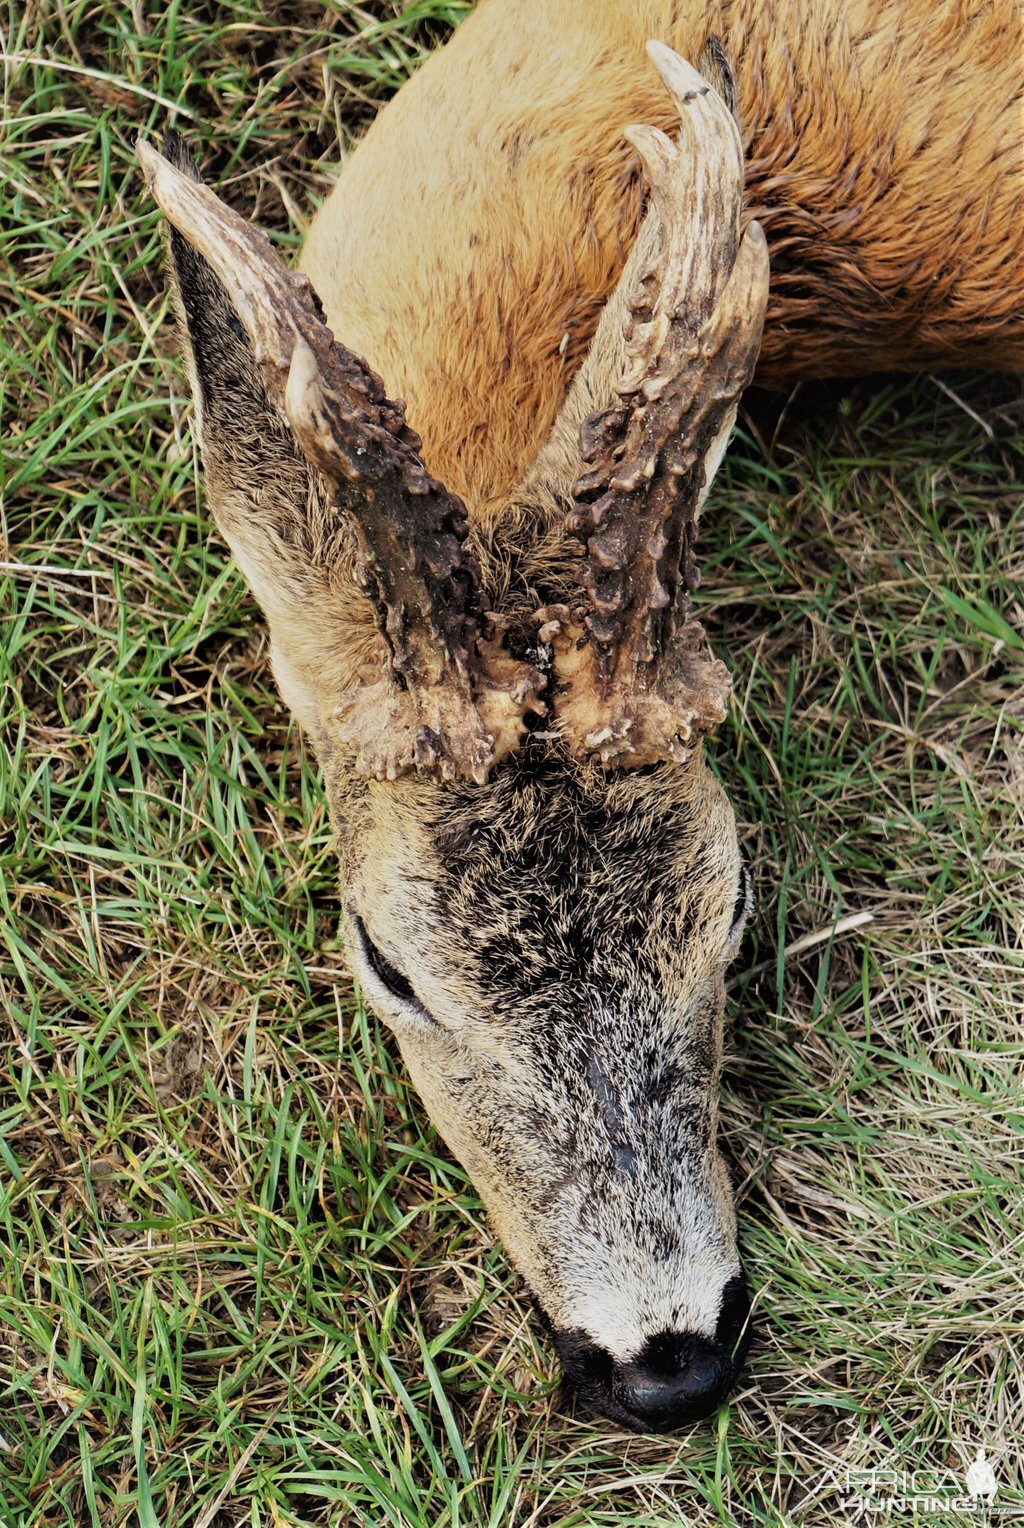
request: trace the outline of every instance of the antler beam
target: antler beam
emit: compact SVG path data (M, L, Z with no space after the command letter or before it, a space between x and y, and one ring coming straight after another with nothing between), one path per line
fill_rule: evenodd
M679 106L681 125L678 145L654 127L633 127L629 132L651 183L649 211L621 279L627 291L626 371L616 384L613 404L586 419L580 432L584 470L576 484L567 529L584 544L579 573L587 604L557 624L555 709L574 756L633 766L686 757L694 738L723 719L730 681L726 668L703 650L703 630L690 614L690 593L698 582L695 547L698 513L733 426L741 392L752 376L760 342L768 288L766 240L755 222L740 237L744 160L736 122L722 99L696 71L668 48L651 42L649 54ZM607 314L608 322L623 322L620 308Z
M220 201L202 182L182 173L141 139L136 146L149 188L171 224L208 263L222 283L253 348L270 399L289 424L297 444L327 484L338 512L350 515L359 541L354 577L374 607L382 640L380 670L339 703L336 718L342 739L355 747L359 769L389 779L415 768L482 782L493 764L519 744L526 710L539 708L540 672L511 658L479 608L477 565L465 545L467 522L463 503L425 472L419 438L406 422L403 403L388 399L381 381L364 361L336 341L324 321L321 305L307 277L287 271L265 236Z

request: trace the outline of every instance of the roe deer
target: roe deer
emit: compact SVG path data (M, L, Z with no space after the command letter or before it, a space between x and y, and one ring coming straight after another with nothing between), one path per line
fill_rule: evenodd
M752 896L729 803L702 756L701 735L724 718L730 680L690 613L696 521L759 350L764 380L940 362L1017 367L1024 361L1022 97L1017 9L1006 0L742 0L706 5L664 0L487 0L373 124L311 228L298 276L287 273L266 242L201 184L181 144L140 149L148 182L171 224L172 266L209 495L217 520L269 621L277 682L321 760L339 850L349 959L367 997L394 1031L413 1080L550 1322L567 1374L591 1406L632 1429L662 1430L707 1413L729 1390L745 1351L749 1301L737 1251L732 1191L715 1140L726 965L736 952ZM698 59L713 88L672 50Z

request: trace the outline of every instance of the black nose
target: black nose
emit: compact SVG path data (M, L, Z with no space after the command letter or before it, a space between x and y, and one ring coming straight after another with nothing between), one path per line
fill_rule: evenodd
M723 1353L716 1343L696 1334L676 1334L664 1333L646 1345L642 1361L612 1367L611 1394L628 1415L631 1425L644 1432L662 1432L708 1415L715 1410L728 1392L736 1370L730 1355Z
M616 1363L606 1351L578 1332L554 1334L568 1376L583 1400L603 1415L641 1432L665 1432L710 1415L725 1398L742 1365L749 1342L749 1294L741 1273L727 1283L714 1338L694 1333L664 1331L648 1339L640 1353L628 1363Z

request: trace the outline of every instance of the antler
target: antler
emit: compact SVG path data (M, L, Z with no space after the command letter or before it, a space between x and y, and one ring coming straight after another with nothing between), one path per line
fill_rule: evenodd
M622 276L626 305L610 303L593 343L593 353L622 353L624 318L626 370L615 386L615 401L584 420L580 434L584 470L575 485L567 529L584 543L579 578L588 598L582 611L559 610L547 629L556 649L555 713L575 756L630 766L686 757L696 736L723 719L730 681L726 668L703 651L703 629L690 615L690 593L699 580L694 551L699 511L735 420L739 396L754 371L767 297L768 264L765 240L756 222L740 237L743 184L742 148L735 120L721 98L693 68L662 44L650 43L648 52L681 109L679 146L654 127L635 127L628 131L650 177L650 208Z
M462 501L427 474L420 456L421 441L405 420L403 403L388 399L381 381L360 358L335 341L308 278L285 269L266 237L220 201L208 187L182 173L141 139L137 148L149 188L172 225L209 264L224 287L249 338L270 399L290 427L298 447L321 474L337 513L350 516L357 535L356 581L374 607L381 639L378 669L336 706L334 733L356 750L358 769L390 779L413 768L482 781L494 763L518 745L528 710L543 709L537 697L545 681L537 670L505 653L499 631L480 610L477 565L466 546L467 519Z

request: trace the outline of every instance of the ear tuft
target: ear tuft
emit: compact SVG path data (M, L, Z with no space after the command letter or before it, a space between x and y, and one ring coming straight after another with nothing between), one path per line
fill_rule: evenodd
M730 112L738 121L737 102L737 94L732 70L722 40L715 34L710 34L699 62L699 72L710 81L724 101Z
M202 184L203 178L199 171L197 162L183 137L174 128L169 128L165 133L161 147L162 156L175 168L195 182Z

